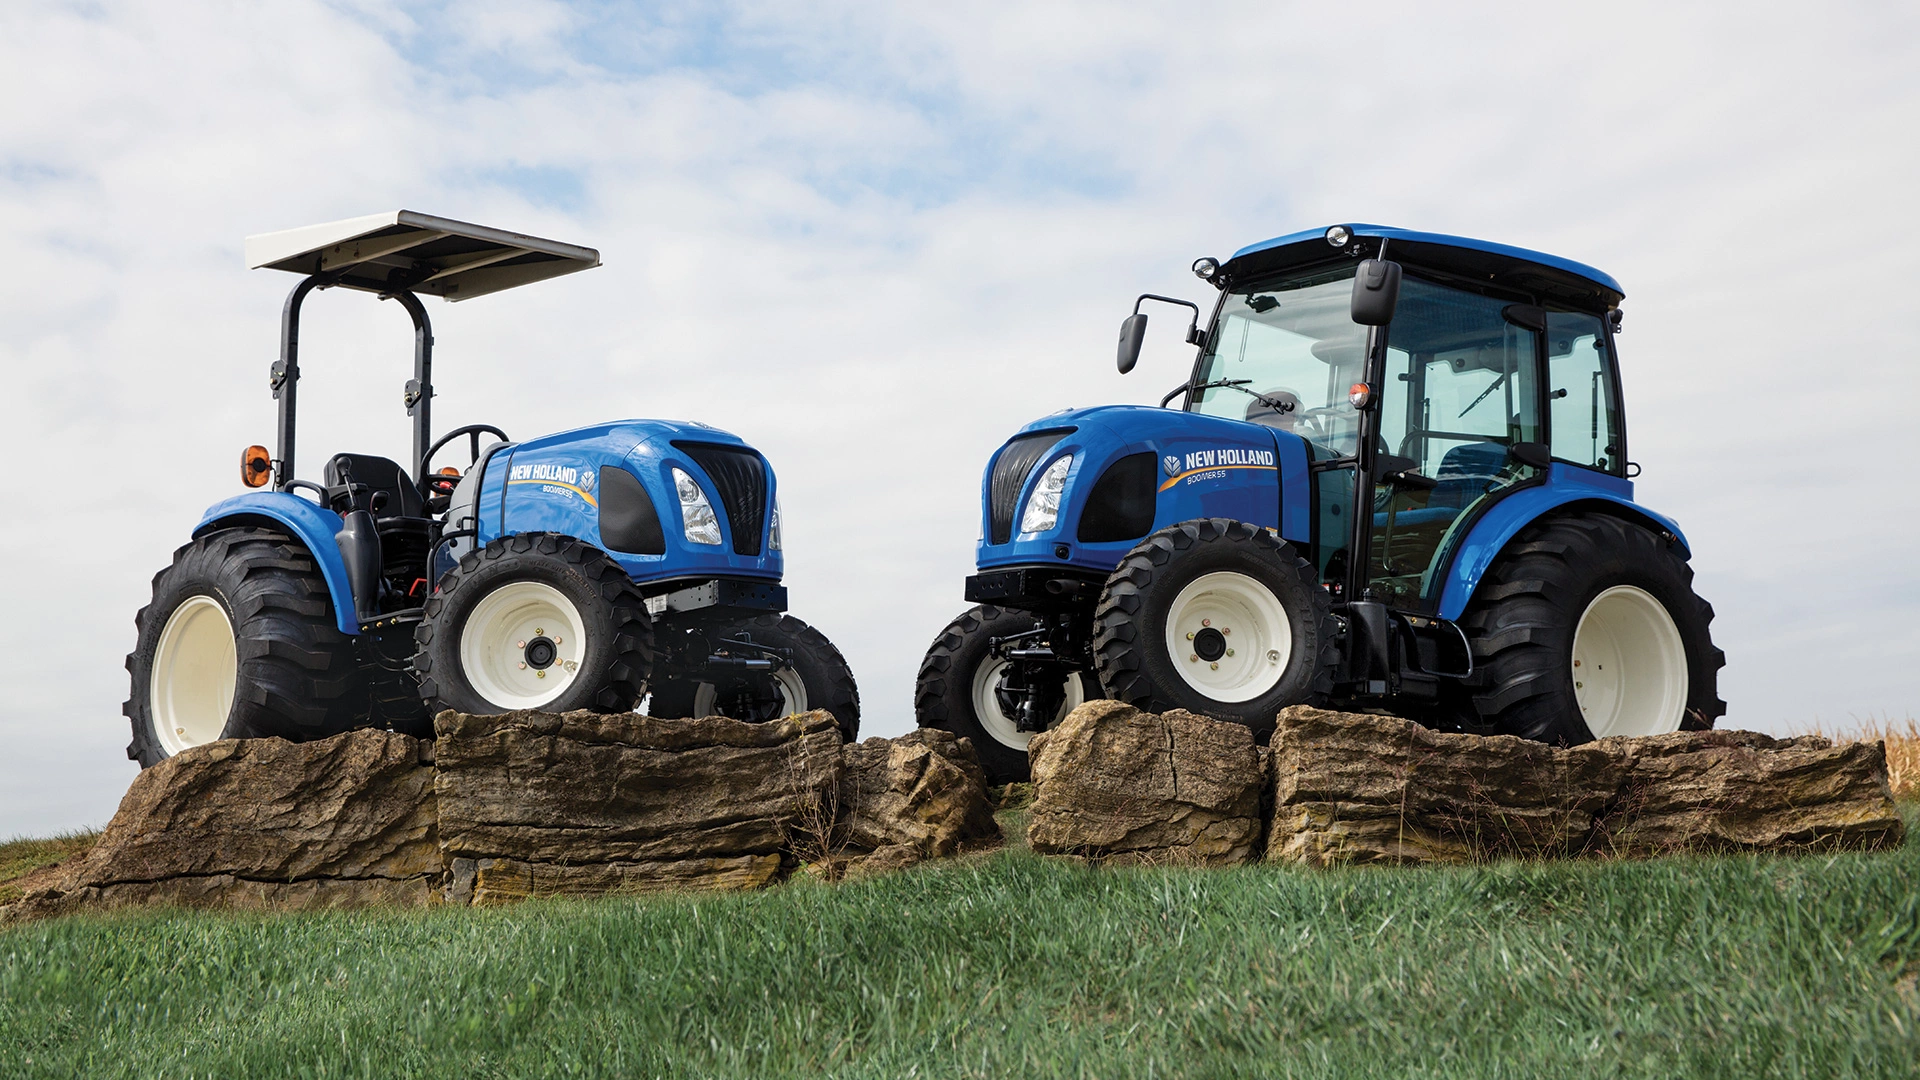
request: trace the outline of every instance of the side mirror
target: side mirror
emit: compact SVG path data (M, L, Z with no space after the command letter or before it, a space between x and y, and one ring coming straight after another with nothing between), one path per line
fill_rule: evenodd
M1509 452L1512 459L1530 467L1543 470L1551 466L1552 458L1550 449L1547 445L1535 442L1521 442L1510 445Z
M1355 280L1351 303L1351 318L1354 323L1365 326L1384 326L1390 322L1395 310L1402 273L1400 264L1387 260L1371 259L1360 262Z
M1136 365L1142 350L1148 319L1146 314L1137 312L1123 320L1118 343L1117 361L1118 371L1123 375L1129 373Z

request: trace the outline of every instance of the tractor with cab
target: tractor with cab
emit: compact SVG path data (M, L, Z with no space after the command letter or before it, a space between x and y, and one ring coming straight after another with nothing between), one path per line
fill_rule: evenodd
M1635 502L1617 357L1624 291L1610 275L1572 260L1480 240L1362 224L1340 224L1252 244L1225 261L1198 259L1193 272L1218 291L1208 314L1188 299L1143 294L1120 327L1118 370L1127 374L1140 357L1151 302L1188 309L1184 339L1198 348L1189 376L1156 406L1107 406L1063 411L1028 424L993 454L983 477L976 573L965 581L969 609L938 634L917 675L916 721L971 737L996 782L1025 779L1027 742L1084 699L1108 696L1153 711L1178 708L1250 725L1264 741L1282 708L1299 703L1391 711L1446 730L1509 734L1557 743L1708 728L1726 711L1715 687L1723 656L1710 640L1711 607L1693 591L1689 546L1676 522Z
M470 423L433 435L433 335L422 294L455 302L599 266L595 249L403 210L247 238L247 265L301 274L283 307L279 356L268 379L277 407L277 446L245 449L239 478L249 490L209 508L169 566L154 577L152 602L137 615L131 676L129 756L144 767L213 739L275 736L302 741L369 725L431 736L431 715L443 709L492 714L525 709L624 712L643 704L653 716L725 715L756 722L811 709L829 709L850 740L858 730L858 691L843 656L821 633L787 613L776 477L762 455L736 436L695 421L618 420L517 442L494 424ZM404 464L372 453L337 453L325 461L319 481L299 478L295 459L301 307L312 292L338 288L393 301L411 317L415 356L401 399L411 423L411 453ZM434 467L448 448L466 463Z

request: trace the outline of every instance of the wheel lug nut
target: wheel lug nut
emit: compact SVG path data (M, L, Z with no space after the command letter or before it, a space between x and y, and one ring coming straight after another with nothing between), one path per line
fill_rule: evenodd
M1185 635L1187 640L1193 640L1195 636L1193 632L1189 632Z
M1210 669L1214 670L1218 670L1219 666L1218 662L1210 662Z
M555 636L553 640L555 645L563 644L563 637Z
M1277 650L1269 650L1267 656L1270 662L1277 663L1279 660L1279 654Z
M1205 627L1210 626L1210 619L1203 618L1201 621L1202 626Z
M544 635L544 629L541 627L536 627L536 636Z
M523 661L518 664L518 668L523 670L527 668L527 664Z
M1222 633L1226 635L1230 635L1232 631L1231 632L1231 628L1222 628Z
M1197 654L1190 654L1190 662L1197 662L1199 658L1198 658Z
M526 648L526 643L523 639L515 642L515 648L522 649Z
M1234 654L1234 649L1228 648L1225 652L1226 657L1232 657Z
M544 679L545 675L545 670L541 670L536 672L536 678Z

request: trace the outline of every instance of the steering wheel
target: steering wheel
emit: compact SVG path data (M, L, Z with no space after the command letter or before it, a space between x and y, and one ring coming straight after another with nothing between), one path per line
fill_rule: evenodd
M470 468L479 461L480 455L479 438L481 434L493 434L503 441L511 441L504 431L489 424L472 424L456 428L446 433L429 447L419 464L423 473L437 452L454 439L464 435L470 439ZM429 509L438 512L445 509L445 505L435 505L437 500L443 503L450 495L459 478L459 474L425 474L421 481L422 496L428 501Z

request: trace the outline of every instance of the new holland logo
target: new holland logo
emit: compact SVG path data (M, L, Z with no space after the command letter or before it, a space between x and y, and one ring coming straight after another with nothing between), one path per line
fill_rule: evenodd
M1181 460L1178 456L1168 455L1163 458L1163 467L1167 475L1170 477L1177 475L1181 470Z
M593 469L546 463L513 464L509 470L508 485L533 485L546 494L583 499L588 505L598 507L593 491L596 475Z

